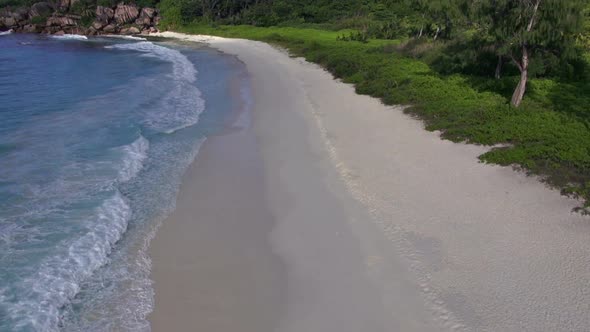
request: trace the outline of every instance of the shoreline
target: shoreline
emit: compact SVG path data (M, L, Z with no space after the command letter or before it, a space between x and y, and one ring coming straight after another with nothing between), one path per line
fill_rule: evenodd
M225 120L224 129L206 139L197 156L184 175L177 201L177 208L162 224L149 249L154 266L152 273L156 290L156 308L149 318L154 331L189 330L194 327L195 320L199 322L199 328L208 331L272 331L273 319L261 319L270 312L280 312L282 291L284 287L284 267L280 259L274 255L266 238L275 223L262 200L265 195L262 165L252 130L249 125L251 114L250 103L242 96L244 86L240 81L247 80L246 73L239 73L232 79L230 88L232 97L241 100L241 107L232 111ZM270 316L278 318L278 313ZM250 221L247 225L241 221Z
M165 33L161 36L203 42L243 61L252 75L254 104L252 132L260 153L261 177L252 187L264 186L262 200L252 205L268 212L275 222L269 222L262 233L270 245L264 251L277 259L262 276L281 275L279 265L285 268L275 287L280 296L259 306L280 307L274 314L262 314L254 324L268 324L266 331L388 331L393 327L406 331L451 330L582 330L590 325L587 312L590 296L587 292L584 277L590 274L585 258L590 246L590 228L587 217L570 213L576 202L509 168L478 163L477 158L486 148L441 140L435 133L425 131L421 122L403 114L399 108L384 106L376 99L355 94L353 87L339 82L318 66L293 58L264 43L215 37ZM190 249L194 243L161 234L159 230L154 243L161 242L160 259L154 258L154 271L164 268L162 261L185 252L167 247L178 242ZM158 305L158 295L167 292L155 271L156 308L153 315L163 315L181 307L173 303ZM207 178L198 165L211 158L202 153L184 177L189 181ZM185 191L181 190L177 213L200 214ZM195 327L199 310L174 318L177 329ZM198 292L183 288L183 295L195 301L200 302ZM175 228L172 215L162 228ZM203 275L193 270L186 272L195 280ZM245 305L234 309L243 314L252 307ZM172 327L154 324L154 330ZM221 151L227 148L210 146L211 150ZM195 196L205 189L195 188ZM180 211L183 199L187 207ZM212 280L223 275L209 275ZM222 204L222 199L210 204Z
M201 148L196 159L187 171L181 186L176 209L161 226L150 248L156 292L155 311L150 315L153 331L173 330L178 331L189 330L198 322L199 329L210 331L271 331L272 320L260 318L272 312L271 317L279 317L275 313L281 306L281 291L284 287L282 263L272 252L266 238L274 221L261 200L264 195L262 171L250 129L234 125L215 136L210 136ZM233 114L233 123L238 122L239 114Z

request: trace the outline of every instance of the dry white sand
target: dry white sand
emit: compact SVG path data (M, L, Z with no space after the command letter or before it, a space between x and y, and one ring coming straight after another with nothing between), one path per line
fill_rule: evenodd
M263 183L262 198L250 206L263 206L272 220L259 228L272 227L262 244L273 256L265 269L246 269L252 279L270 277L269 287L282 293L259 303L260 295L248 306L219 307L217 312L201 310L211 298L182 288L191 305L164 325L154 325L155 330L217 331L223 328L199 328L202 320L210 316L236 317L225 331L251 331L240 327L240 314L258 322L246 326L262 326L258 331L326 332L471 330L476 331L590 331L590 221L570 211L578 202L563 197L534 179L506 168L478 163L477 158L486 148L442 141L436 134L425 131L421 123L403 114L400 108L384 106L376 99L355 94L353 87L339 82L319 67L294 58L264 43L242 40L164 33L165 37L204 42L243 61L251 74L255 101L252 128L263 171L259 183ZM171 236L188 230L173 216L163 225L164 239L159 232L153 246L156 296L156 307L151 322L163 321L183 304L163 300L175 282L175 263L163 268L165 260L181 255L170 242L189 241ZM175 214L199 215L185 188L199 176L198 166L187 175ZM199 284L205 276L198 267L183 269L185 277ZM231 303L247 303L248 291ZM255 236L240 244L253 245ZM241 267L237 265L231 270L238 275ZM223 279L223 274L206 276ZM270 304L276 310L264 310Z

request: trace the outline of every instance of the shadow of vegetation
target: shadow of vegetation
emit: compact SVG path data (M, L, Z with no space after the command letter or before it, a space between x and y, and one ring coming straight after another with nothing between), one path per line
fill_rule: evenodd
M564 83L558 83L551 87L547 93L547 98L550 100L552 108L556 111L577 117L583 120L590 129L590 84L585 82L581 82L572 84Z

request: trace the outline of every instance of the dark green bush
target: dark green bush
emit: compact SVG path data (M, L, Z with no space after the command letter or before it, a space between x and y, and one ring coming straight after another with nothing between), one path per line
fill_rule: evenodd
M45 16L36 16L31 19L31 23L33 24L40 25L45 25L47 21L47 17Z

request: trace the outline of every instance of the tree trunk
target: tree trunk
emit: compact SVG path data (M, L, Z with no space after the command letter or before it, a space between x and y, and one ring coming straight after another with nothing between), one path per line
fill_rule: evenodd
M526 86L528 78L528 73L529 57L527 45L525 42L522 46L522 59L520 63L512 57L512 59L515 63L519 69L521 73L521 77L518 85L513 94L511 102L514 107L518 107L522 101L524 94L526 90ZM541 0L537 0L534 4L533 11L529 22L526 31L531 32L535 24L536 15L540 6Z
M434 38L435 42L436 41L440 32L440 27L437 27L436 32Z
M519 83L516 88L512 97L511 104L515 107L519 107L523 99L525 91L526 91L526 86L528 78L528 74L526 70L522 72L521 73L521 77Z
M528 79L528 67L529 63L528 52L526 45L522 47L523 51L521 64L515 61L518 67L521 72L521 75L519 83L516 88L512 97L511 104L515 107L519 107L523 99L526 90L526 86Z
M420 39L423 35L424 26L424 22L422 22L421 25L418 38ZM422 18L424 21L425 14L426 13L423 13Z
M493 76L497 79L500 79L501 77L501 73L503 66L503 56L498 56L498 60L495 72L495 76Z

